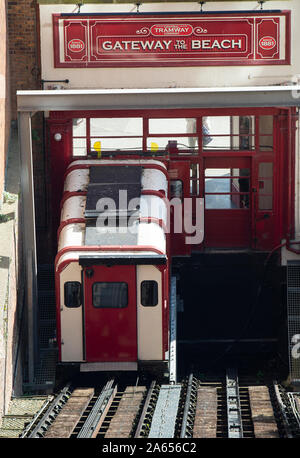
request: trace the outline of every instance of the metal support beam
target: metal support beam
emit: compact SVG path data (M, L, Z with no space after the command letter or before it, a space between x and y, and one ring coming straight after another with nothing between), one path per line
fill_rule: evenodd
M127 0L85 0L84 4L92 4L96 3L101 4L116 4L129 3L129 1ZM71 4L73 5L77 2L74 0L37 0L37 3L42 5L45 4ZM172 3L181 2L184 0L143 0L142 3ZM205 0L205 3L216 3L228 1L229 0ZM248 1L250 0L230 0L235 3L239 2L239 3ZM195 3L195 0L185 0L185 2L190 3ZM291 1L289 0L280 0L283 1Z
M56 111L107 110L154 109L213 108L261 107L300 106L300 86L266 86L236 87L188 88L131 89L74 90L47 90L17 91L18 110L30 112L37 111Z
M171 277L170 294L170 337L169 360L169 384L176 384L177 380L177 319L176 296L176 276Z
M34 383L34 368L38 358L37 337L37 267L36 244L35 221L34 191L33 174L32 148L31 129L31 113L27 112L21 112L18 118L19 139L21 170L21 190L22 226L23 261L25 270L25 297L27 313L28 333L28 363L29 383Z

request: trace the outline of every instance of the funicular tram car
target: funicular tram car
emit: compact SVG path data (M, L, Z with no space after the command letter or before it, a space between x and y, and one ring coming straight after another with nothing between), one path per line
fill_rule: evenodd
M57 312L57 337L60 363L80 363L80 371L125 370L136 370L140 367L149 366L166 370L168 362L169 316L169 294L168 237L164 228L167 223L167 214L164 200L168 195L168 176L164 163L153 160L103 160L94 159L73 161L66 171L61 210L61 220L58 232L58 252L55 263Z

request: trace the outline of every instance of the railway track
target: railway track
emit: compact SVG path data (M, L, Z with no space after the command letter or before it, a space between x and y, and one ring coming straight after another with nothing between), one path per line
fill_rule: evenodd
M215 438L221 437L232 438L259 438L300 437L299 396L295 401L292 393L288 393L276 382L266 385L238 377L237 369L229 368L224 376L213 379L201 380L192 374L181 383L161 385L155 381L146 386L140 386L137 379L136 385L119 388L117 380L111 379L101 388L66 387L52 403L47 412L26 428L20 437L109 438Z

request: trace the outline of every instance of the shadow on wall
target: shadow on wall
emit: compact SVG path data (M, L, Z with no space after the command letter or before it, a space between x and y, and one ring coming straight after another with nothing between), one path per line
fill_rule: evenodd
M10 258L6 256L0 256L0 269L4 269L8 270L10 266Z

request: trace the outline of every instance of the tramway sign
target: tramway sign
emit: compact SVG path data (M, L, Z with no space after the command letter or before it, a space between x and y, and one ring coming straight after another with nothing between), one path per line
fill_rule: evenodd
M55 67L104 67L179 66L238 65L247 65L290 64L290 11L276 13L214 14L167 14L163 15L143 14L109 15L53 14L54 58Z

